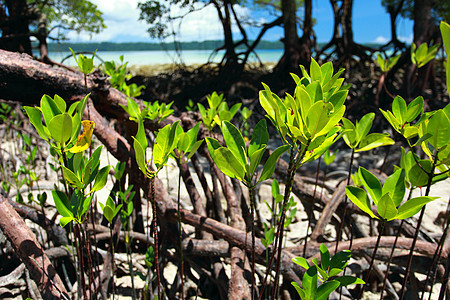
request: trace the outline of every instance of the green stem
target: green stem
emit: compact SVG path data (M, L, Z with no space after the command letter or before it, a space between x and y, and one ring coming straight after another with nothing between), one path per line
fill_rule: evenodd
M303 257L305 257L308 242L308 238L309 230L311 226L311 222L314 217L314 208L316 197L316 192L318 184L320 170L321 160L322 156L320 156L318 160L318 163L316 172L315 185L313 194L313 198L311 206L311 214L309 218L308 217L308 222L306 232L305 240L303 250Z

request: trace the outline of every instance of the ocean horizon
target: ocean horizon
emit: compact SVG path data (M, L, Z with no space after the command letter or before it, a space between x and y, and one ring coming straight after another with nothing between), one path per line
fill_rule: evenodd
M120 63L120 57L122 54L124 58L124 62L128 62L128 66L157 65L163 64L182 63L189 65L196 64L204 64L208 62L220 62L224 52L222 51L215 53L211 50L182 50L180 58L175 51L170 50L166 51L156 50L149 50L147 51L97 51L96 56L94 59L94 65L98 66L105 61L115 61L116 63ZM258 58L253 52L249 57L248 61L250 62L275 63L280 59L283 53L283 49L262 49L256 51ZM58 51L54 52L49 52L49 57L56 62L61 62L66 65L71 66L76 66L76 63L70 51ZM84 54L89 57L91 54Z

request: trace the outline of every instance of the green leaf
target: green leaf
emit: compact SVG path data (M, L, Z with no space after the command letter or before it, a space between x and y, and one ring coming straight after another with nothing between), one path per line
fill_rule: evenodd
M311 80L314 81L319 81L321 84L322 82L322 72L320 67L318 63L312 58L311 59L310 68L310 72Z
M137 164L140 170L146 175L147 175L147 166L145 158L145 154L144 150L141 145L139 141L134 137L133 138L134 142L133 143L133 147L135 151L136 159Z
M227 121L223 121L221 129L222 129L223 136L227 147L233 154L238 160L243 167L247 164L246 145L241 133L233 124Z
M137 121L138 123L138 129L135 137L139 142L141 146L144 150L147 149L148 145L148 141L145 132L145 127L142 119L141 119Z
M446 54L447 58L446 72L447 82L447 89L449 92L450 88L450 66L449 62L450 60L448 59L450 56L450 26L447 22L441 21L440 25L440 29L442 36L443 41Z
M187 161L192 157L202 144L203 143L203 139L198 141L197 141L190 147L188 156L186 157L186 161Z
M428 160L419 160L418 162L420 163L421 167L415 163L411 168L408 173L408 177L410 181L410 182L413 186L420 187L426 186L428 182L428 174L425 172L431 172L432 166L432 162Z
M405 100L400 96L396 96L393 101L392 106L392 112L395 117L400 123L401 124L403 124L407 122L406 120L407 118L405 116L407 112L407 106Z
M85 186L72 170L69 169L64 166L61 166L63 173L65 179L69 185L76 189L82 190Z
M396 171L391 175L387 178L382 188L382 195L389 193L396 207L399 206L402 201L403 200L406 189L405 184L405 170L403 169L399 169Z
M95 178L95 181L91 191L89 192L92 193L93 193L100 190L106 185L108 174L109 174L110 166L108 165L99 170Z
M378 204L377 205L377 211L380 217L385 220L391 220L395 218L397 214L397 211L396 206L391 197L389 193L388 194L384 194L379 200Z
M253 153L250 157L250 165L248 169L248 180L252 181L251 180L259 164L266 149L266 148L265 144L264 146Z
M405 118L405 122L412 122L419 114L423 112L423 109L424 101L422 96L419 96L410 103L407 108L407 112Z
M24 108L28 116L30 121L35 128L41 138L47 141L48 141L48 137L46 133L45 132L44 127L42 121L42 114L40 110L34 107L25 106Z
M208 137L205 138L205 139L208 149L209 152L212 159L214 160L214 151L219 148L222 147L218 141L212 138Z
M302 288L298 285L299 284L295 282L291 282L291 283L294 287L302 300L306 299L306 297L305 293Z
M421 197L416 197L411 199L407 201L402 205L398 208L398 213L396 217L396 219L403 220L401 219L406 219L416 214L421 210L423 206L432 201L438 198L439 197L433 197L423 196Z
M306 122L307 128L310 135L309 137L312 138L318 133L326 126L330 119L329 115L330 108L327 104L322 101L318 101L312 105L307 115Z
M47 95L43 95L42 99L41 97L40 108L41 108L44 119L47 126L48 128L51 119L55 116L60 114L63 113L59 108L55 102L51 97Z
M175 147L174 143L176 128L178 126L179 120L172 125L167 125L161 129L159 131L155 139L153 150L153 159L155 166L159 169L163 167L166 163L169 157L169 155Z
M333 256L331 259L329 268L334 269L339 269L342 271L347 265L351 257L351 251L349 250L342 250Z
M51 136L57 143L62 144L63 144L69 140L72 134L72 119L69 114L65 113L54 116L51 120L48 125L48 128L50 132Z
M301 257L296 257L292 258L292 260L293 262L307 270L310 267L308 262L305 258Z
M214 151L214 161L219 169L226 175L232 178L236 178L243 181L245 177L245 169L244 167L229 149L224 147L220 147Z
M321 244L320 247L321 263L322 269L326 270L327 269L328 269L330 262L330 254L327 247L323 244Z
M387 133L386 134L380 133L371 133L360 141L358 149L355 150L355 152L359 152L371 150L371 149L382 146L393 145L395 142L389 137Z
M64 99L59 96L55 94L54 99L54 101L58 107L59 111L62 113L66 112L66 103Z
M363 211L367 213L370 217L375 218L376 218L375 214L372 212L371 208L370 201L365 191L358 187L348 186L345 188L346 194L351 201Z
M375 204L376 205L378 205L378 202L382 195L382 187L380 182L376 177L375 175L374 175L366 169L362 167L359 168L359 173L362 183L368 192Z
M307 300L308 299L315 299L316 296L318 279L317 272L317 267L315 266L311 266L304 274L302 281L302 285L306 295Z
M353 284L365 284L364 280L361 279L353 276L343 275L345 276L338 277L334 279L340 283L340 286L345 286Z
M269 141L269 134L268 134L266 121L267 120L263 119L258 122L253 131L252 136L249 147L248 148L248 156L251 157L255 151L263 147L263 145L267 145Z
M187 133L183 132L178 137L178 141L177 146L176 148L180 151L184 153L187 152L188 149L191 143L191 141L189 136Z
M276 164L280 156L290 148L290 146L288 145L283 145L274 150L273 152L269 157L265 163L260 177L258 181L259 182L261 182L265 180L270 178L275 170Z
M56 207L59 213L60 214L64 217L72 217L73 219L73 214L70 206L70 202L66 194L62 192L53 190L52 193L53 199Z
M427 133L430 133L432 136L428 141L432 144L434 148L439 149L446 145L450 142L450 122L447 116L441 108L430 118L427 127Z
M336 280L332 280L324 283L320 286L319 286L317 290L316 297L312 299L317 300L324 300L328 299L329 295L335 290L339 287L340 283L337 281Z
M360 144L360 143L364 137L366 137L372 126L373 118L374 120L375 114L373 113L369 113L365 115L356 123L355 129L356 127L356 144Z
M75 217L69 216L71 217L62 217L59 222L59 223L61 227L65 227L68 223L76 219L73 218Z

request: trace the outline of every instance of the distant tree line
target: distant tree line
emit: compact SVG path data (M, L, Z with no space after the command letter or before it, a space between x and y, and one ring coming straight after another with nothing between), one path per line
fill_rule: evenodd
M48 49L50 52L59 51L68 51L69 46L76 52L93 51L96 49L99 51L141 51L164 50L176 50L180 48L183 50L214 50L223 45L223 40L206 40L208 41L196 42L197 41L189 42L183 42L176 44L172 42L168 43L129 42L125 43L104 42L98 43L70 43L66 42L58 43L48 43ZM256 49L283 49L283 43L280 41L260 41Z

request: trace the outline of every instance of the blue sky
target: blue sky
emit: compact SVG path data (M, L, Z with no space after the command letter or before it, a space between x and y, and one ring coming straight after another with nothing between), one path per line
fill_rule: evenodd
M152 42L146 31L147 26L143 21L138 21L139 13L137 6L138 0L111 0L107 1L97 0L90 0L95 3L102 12L107 28L102 33L92 36L84 33L80 34L73 32L68 35L69 39L74 42L102 41L119 42ZM389 16L381 5L381 0L354 0L353 13L353 27L355 41L362 43L375 42L384 43L390 39L390 33ZM198 41L223 38L222 30L217 17L217 13L213 7L209 6L198 12L189 15L185 18L180 26L176 25L175 28L178 33L178 39L182 41ZM313 0L313 17L317 22L314 28L319 42L327 42L331 38L334 19L329 0ZM260 22L267 22L275 18L263 10L253 11L245 7L235 7L237 13L245 19L250 18ZM412 20L398 19L397 32L400 39L408 42L412 41ZM282 36L282 28L277 28L268 31L263 39L268 40L279 40ZM256 35L259 31L249 29L250 39ZM173 14L182 13L180 9L172 7ZM239 37L237 27L234 27L235 37Z

